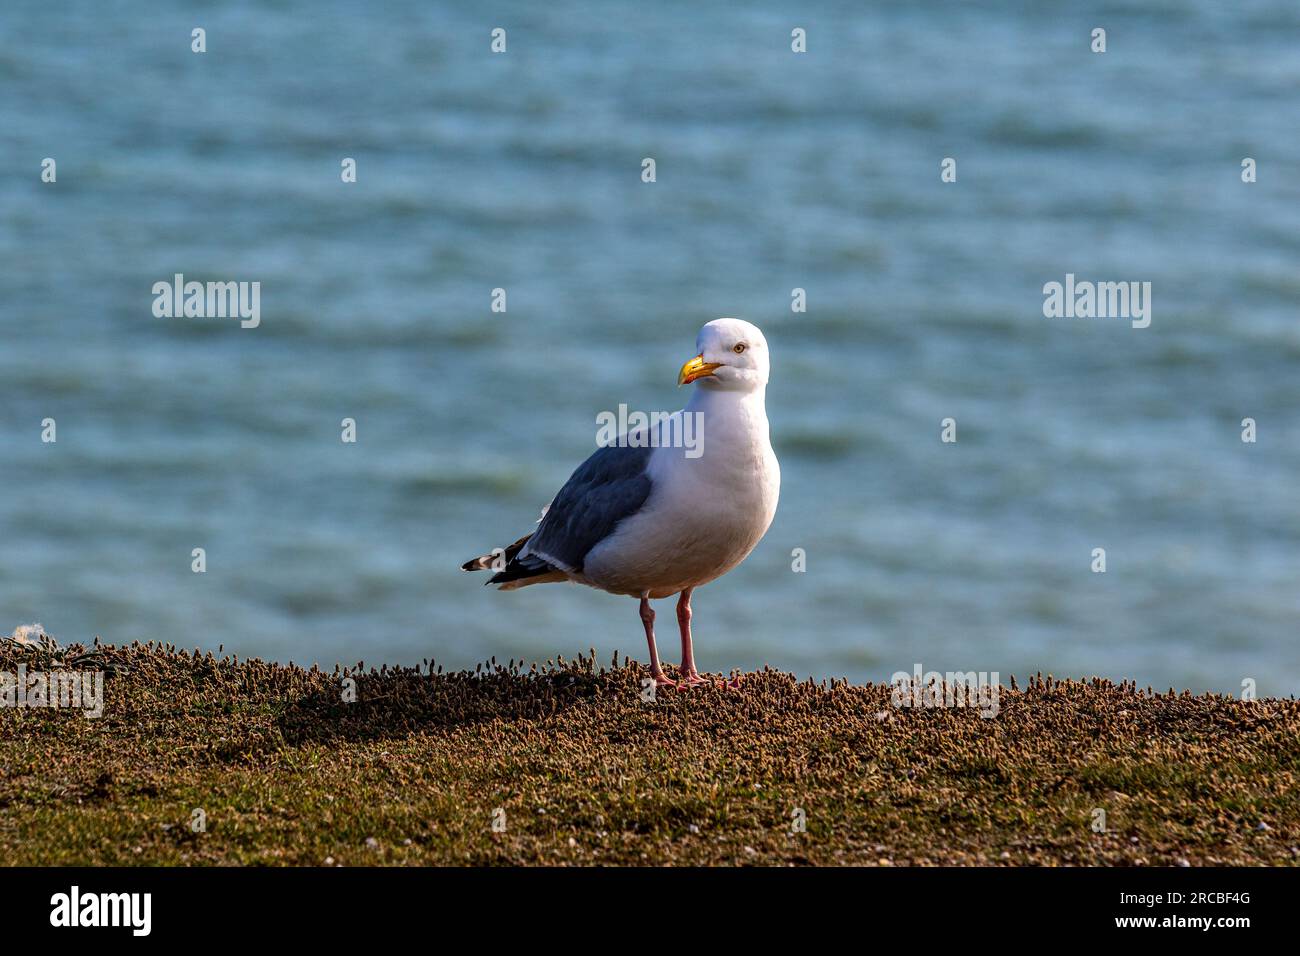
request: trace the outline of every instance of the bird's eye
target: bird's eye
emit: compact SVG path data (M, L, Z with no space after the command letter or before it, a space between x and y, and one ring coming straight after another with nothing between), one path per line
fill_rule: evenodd
M737 354L743 353L746 349L746 345L743 343L739 343L734 346L733 351Z

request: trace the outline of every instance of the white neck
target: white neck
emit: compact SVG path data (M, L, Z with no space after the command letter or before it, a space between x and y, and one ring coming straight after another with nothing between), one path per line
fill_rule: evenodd
M747 433L756 438L761 436L762 442L767 443L769 439L767 418L765 408L765 384L760 384L748 389L719 388L697 385L684 410L687 413L703 413L706 430L710 427L708 423L711 418L721 426L723 421L748 420L750 427Z

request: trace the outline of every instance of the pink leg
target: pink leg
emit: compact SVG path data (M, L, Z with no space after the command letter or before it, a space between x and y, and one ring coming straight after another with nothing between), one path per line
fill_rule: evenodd
M680 681L687 686L709 683L699 673L694 662L691 626L692 611L690 605L690 599L693 589L689 588L681 591L677 607L677 615L681 639Z
M677 608L678 622L681 636L682 652L679 681L681 686L691 686L714 683L724 688L736 690L740 689L740 677L735 677L728 681L711 681L702 677L699 673L694 662L691 628L692 610L689 601L694 588L689 588L681 591Z
M653 626L655 617L654 612L650 605L648 598L642 597L640 604L640 615L643 622L647 640L651 667L651 676L655 681L657 686L676 687L675 683L666 676L661 667L656 645Z

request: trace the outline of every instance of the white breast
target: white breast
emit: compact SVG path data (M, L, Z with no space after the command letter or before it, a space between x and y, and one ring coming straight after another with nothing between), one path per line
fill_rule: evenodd
M709 582L738 565L753 550L770 525L776 511L780 481L779 465L770 445L762 390L746 393L698 389L682 415L702 414L700 457L690 458L681 447L658 447L650 457L649 470L654 490L641 511L621 523L614 534L597 545L586 558L583 581L614 593L662 597Z

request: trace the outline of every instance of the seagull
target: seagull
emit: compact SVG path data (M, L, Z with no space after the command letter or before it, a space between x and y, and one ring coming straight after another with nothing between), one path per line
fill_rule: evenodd
M692 591L735 568L751 553L771 524L778 504L780 467L770 444L764 398L770 369L767 341L757 326L735 318L721 318L705 323L696 340L696 355L681 367L677 385L695 384L693 394L683 411L658 416L598 449L572 475L544 511L536 529L510 545L464 563L462 571L495 570L487 583L507 591L536 584L569 581L638 599L655 687L687 687L708 683L696 668L691 637ZM654 634L655 614L649 601L676 594L682 657L676 682L661 667Z

